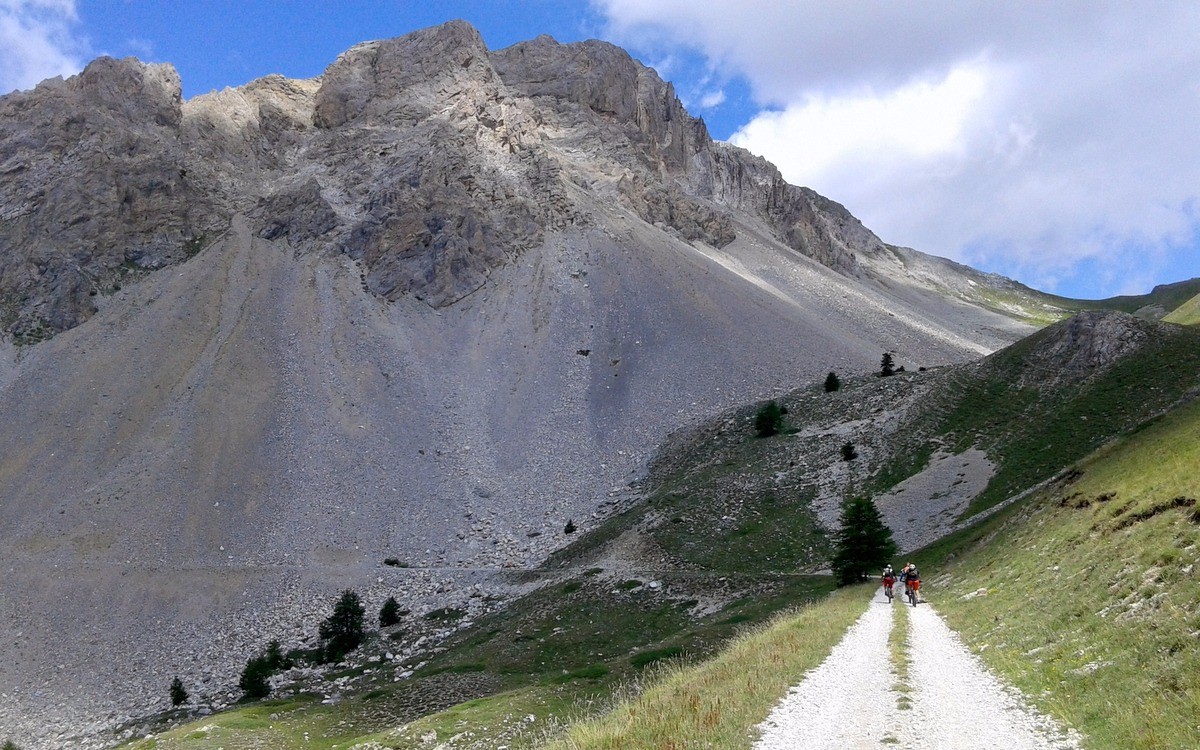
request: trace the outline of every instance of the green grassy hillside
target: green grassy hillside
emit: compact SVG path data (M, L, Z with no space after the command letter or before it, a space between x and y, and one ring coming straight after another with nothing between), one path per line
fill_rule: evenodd
M1175 309L1188 300L1200 293L1200 277L1188 280L1156 286L1150 293L1139 295L1124 295L1098 300L1082 300L1051 295L1044 295L1050 302L1063 309L1074 312L1112 310L1133 314L1143 310L1148 317L1158 317Z
M1061 481L972 530L954 536L916 555L927 575L928 596L977 653L1048 712L1084 733L1087 747L1096 750L1200 748L1200 509L1196 499L1200 494L1200 401L1194 402L1086 458ZM707 664L668 674L606 715L572 728L566 738L548 747L578 750L661 747L666 738L692 737L689 729L700 715L730 738L723 748L749 747L750 728L770 709L757 705L752 713L716 705L718 697L743 688L731 682L710 682L708 675L731 661L753 675L762 669L761 658L746 653L741 642ZM778 635L783 629L802 628L816 636L818 622L846 623L848 599L865 603L867 591L851 589L754 636L765 653L790 653ZM827 652L833 641L819 640L818 652ZM789 663L794 680L804 669Z
M1200 293L1183 303L1162 319L1165 321L1185 325L1196 325L1200 324Z
M1084 732L1092 749L1200 748L1200 494L1200 402L1195 402L1083 460L1063 480L975 530L943 542L922 554L930 598L981 656L1049 711Z
M874 586L866 585L843 589L831 597L739 637L714 659L691 667L676 668L657 676L640 692L622 701L606 714L571 726L563 735L546 744L545 750L636 750L640 748L720 748L724 750L750 750L756 725L762 722L799 675L821 663L852 623L866 611Z
M947 447L956 453L973 446L985 449L999 468L985 491L973 500L965 516L984 510L1047 478L1117 436L1173 406L1200 385L1200 331L1109 315L1101 317L1082 316L1047 328L973 365L946 369L924 405L896 435L891 460L882 473L884 487L918 471L936 447Z
M548 567L585 565L619 547L631 547L654 566L718 572L738 571L763 573L822 567L830 550L825 530L816 523L815 501L823 495L828 503L855 494L879 494L923 470L936 451L959 453L973 447L984 450L997 469L986 488L970 502L963 516L985 510L1055 474L1108 441L1177 404L1200 385L1200 331L1112 314L1089 314L1051 326L975 364L900 374L891 378L843 376L843 389L827 394L815 383L778 399L788 411L786 433L765 439L754 436L755 405L746 407L674 436L654 464L646 500L613 517L552 557ZM838 450L848 441L857 446L860 458L844 463Z

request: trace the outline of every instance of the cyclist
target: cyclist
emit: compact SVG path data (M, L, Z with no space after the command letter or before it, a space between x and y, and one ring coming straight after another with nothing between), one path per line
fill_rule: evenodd
M920 594L920 575L917 567L914 563L909 562L902 571L900 580L904 582L906 594L911 590L919 603L921 601Z
M881 578L884 589L890 604L892 600L892 591L895 580L895 574L891 565L889 563L884 569Z

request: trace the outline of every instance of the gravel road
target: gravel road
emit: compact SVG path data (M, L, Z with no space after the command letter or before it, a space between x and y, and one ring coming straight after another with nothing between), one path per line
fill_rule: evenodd
M825 660L785 697L760 727L762 735L754 750L847 750L890 747L921 750L1079 750L1078 733L1066 731L1053 720L1034 711L1015 689L1004 685L986 669L928 604L909 609L909 693L912 709L897 710L898 694L892 689L897 679L885 645L900 598L891 608L878 590L870 607Z
M866 612L849 630L846 635L821 665L807 674L804 680L792 689L761 726L763 735L755 750L794 750L798 748L827 748L839 750L856 750L860 748L878 748L888 732L888 724L879 719L896 707L898 696L891 688L895 680L887 648L888 638L893 624L892 611L880 592Z

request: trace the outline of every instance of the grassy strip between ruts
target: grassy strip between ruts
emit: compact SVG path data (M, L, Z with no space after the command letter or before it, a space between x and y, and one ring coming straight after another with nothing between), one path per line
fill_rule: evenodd
M545 750L651 750L681 750L685 748L716 748L734 750L750 748L758 732L753 728L764 720L772 708L807 671L819 665L869 605L871 585L844 588L824 600L786 614L738 638L715 659L693 666L666 667L640 694L623 701L602 716L573 725L565 733L545 746Z
M1195 402L1080 462L1076 475L964 535L935 546L922 560L927 574L953 551L958 557L931 578L931 592L938 592L939 610L988 665L1025 692L1041 708L1084 733L1089 750L1150 750L1200 747L1200 519L1196 498L1200 496L1200 402Z
M898 606L894 604L893 609L899 609L899 614L894 616L894 622L889 638L889 651L891 655L893 669L896 679L893 688L898 695L897 708L901 710L909 710L912 706L910 695L911 689L909 678L910 657L908 648L909 626L909 615L907 606Z

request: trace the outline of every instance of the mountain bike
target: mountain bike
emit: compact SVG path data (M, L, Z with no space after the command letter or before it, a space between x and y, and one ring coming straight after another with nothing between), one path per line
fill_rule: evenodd
M894 597L894 582L887 582L886 579L883 585L884 592L889 604L891 604Z
M914 580L912 581L906 581L906 595L914 608L918 604L920 580Z

